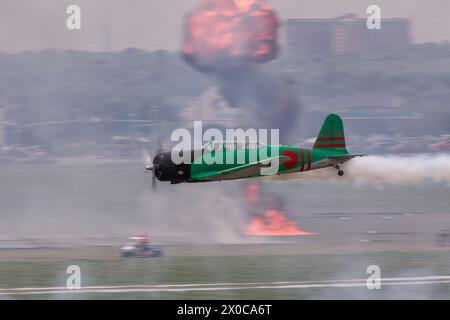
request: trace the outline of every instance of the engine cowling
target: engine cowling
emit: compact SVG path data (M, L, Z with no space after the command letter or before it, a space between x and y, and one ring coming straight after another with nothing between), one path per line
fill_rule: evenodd
M165 152L157 154L154 159L153 164L153 168L155 176L158 180L163 181L169 181L177 183L187 181L190 177L190 164L176 164L172 162L171 156L171 152Z

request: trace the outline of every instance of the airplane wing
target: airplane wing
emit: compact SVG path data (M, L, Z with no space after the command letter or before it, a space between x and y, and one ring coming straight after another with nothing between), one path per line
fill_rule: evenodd
M206 181L225 180L229 180L250 177L255 176L259 174L261 168L268 168L272 165L273 161L279 161L279 163L283 163L289 160L291 158L284 155L270 158L256 162L239 166L225 170L215 171L201 172L193 175L191 179L198 180Z
M328 156L328 157L331 161L337 163L341 163L341 164L346 162L354 158L359 157L363 157L367 155L352 155L348 154L350 155L346 155Z

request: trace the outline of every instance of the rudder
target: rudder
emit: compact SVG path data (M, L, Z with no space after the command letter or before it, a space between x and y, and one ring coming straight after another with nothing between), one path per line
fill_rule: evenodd
M316 149L322 148L329 149L346 149L344 130L342 120L338 115L334 114L329 114L325 120L318 136L314 144L313 148Z

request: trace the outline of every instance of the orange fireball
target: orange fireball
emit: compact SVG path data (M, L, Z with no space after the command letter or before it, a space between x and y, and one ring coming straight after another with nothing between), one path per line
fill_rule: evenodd
M275 13L268 4L259 0L202 0L187 16L185 22L185 33L182 52L185 59L199 69L218 69L229 66L237 66L243 64L261 63L276 58L278 48L276 40L277 36L278 20Z
M251 236L300 236L315 235L316 233L307 232L302 230L297 227L296 223L288 219L285 214L281 211L275 210L268 210L262 215L256 215L251 218L250 225L245 229L244 234Z

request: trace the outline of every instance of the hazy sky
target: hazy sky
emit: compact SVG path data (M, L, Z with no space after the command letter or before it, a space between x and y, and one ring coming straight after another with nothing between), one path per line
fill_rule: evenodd
M177 49L180 43L183 15L200 0L27 0L0 0L0 51L9 51L40 50L48 48L90 50L117 50L129 47L137 47L151 50L158 49ZM376 4L382 8L382 17L404 17L412 19L413 37L414 42L435 42L450 41L450 20L447 16L450 11L450 0L281 0L268 0L278 12L279 17L283 20L289 18L309 18L332 17L346 13L355 13L362 17L366 16L367 5ZM80 5L82 12L82 31L67 31L65 23L67 18L66 9L71 4Z

